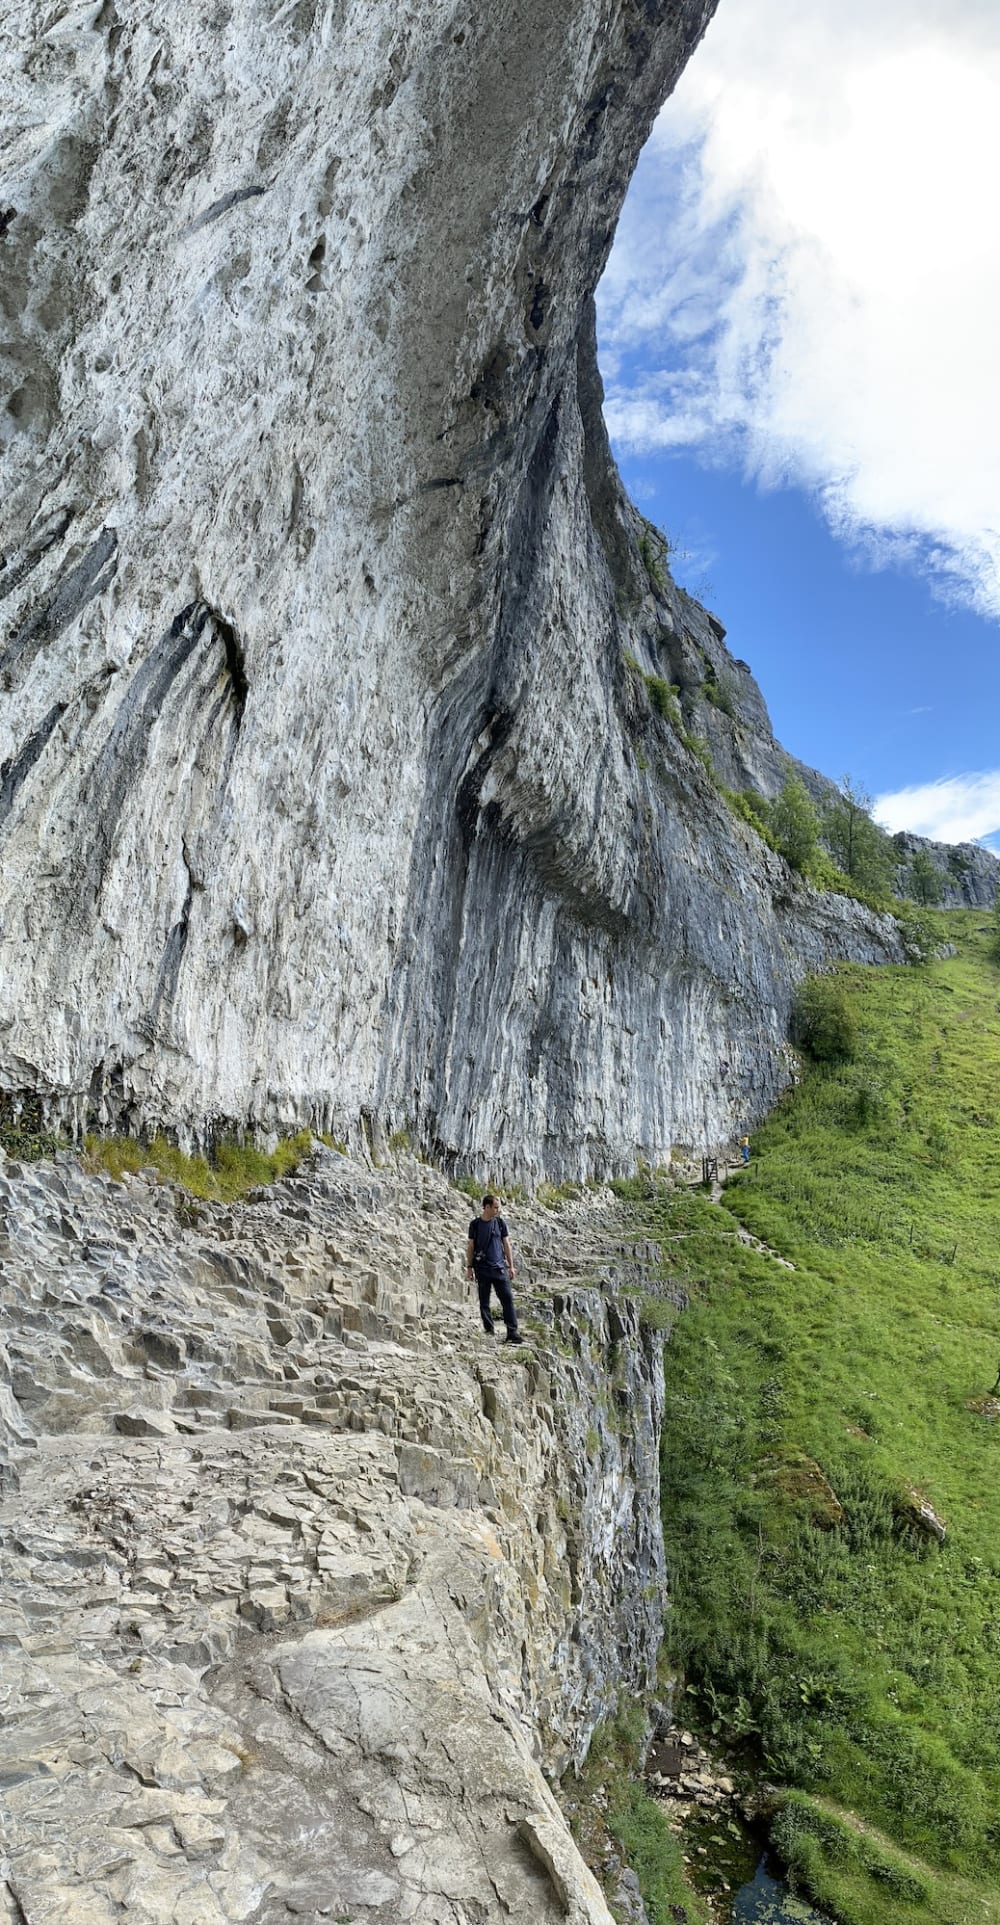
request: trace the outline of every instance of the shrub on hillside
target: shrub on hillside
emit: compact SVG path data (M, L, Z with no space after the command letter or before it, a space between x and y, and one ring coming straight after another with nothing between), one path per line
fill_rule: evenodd
M791 865L803 874L810 874L818 852L819 834L819 818L808 792L800 778L790 772L779 794L769 806L769 823L779 851Z
M833 1063L851 1060L855 1052L857 1037L856 1019L842 984L835 979L824 977L809 977L800 985L793 1009L792 1035L794 1042L818 1062Z
M910 964L926 964L932 959L945 931L937 927L932 911L919 908L911 902L897 899L892 908L892 913L898 925L906 959Z
M926 907L940 902L944 891L944 878L926 850L920 848L915 854L909 869L907 881L909 890L917 902Z
M865 1129L877 1124L884 1124L888 1117L890 1108L888 1095L884 1082L877 1072L869 1068L863 1068L855 1073L845 1092L844 1123L848 1128Z

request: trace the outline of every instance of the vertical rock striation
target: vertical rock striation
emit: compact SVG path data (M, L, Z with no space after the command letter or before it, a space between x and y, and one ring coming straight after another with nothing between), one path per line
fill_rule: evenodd
M775 1094L791 986L803 969L843 954L879 960L898 953L892 927L800 888L734 819L679 734L651 711L642 675L721 647L719 625L649 572L603 436L591 301L630 172L650 123L710 16L713 0L553 0L543 9L437 0L207 0L152 15L133 0L27 0L0 24L4 150L0 773L0 1079L75 1118L209 1130L222 1118L274 1128L307 1118L342 1135L366 1112L415 1129L447 1157L489 1152L507 1170L596 1170L725 1131ZM740 702L732 755L748 768L770 728L751 678L735 666Z

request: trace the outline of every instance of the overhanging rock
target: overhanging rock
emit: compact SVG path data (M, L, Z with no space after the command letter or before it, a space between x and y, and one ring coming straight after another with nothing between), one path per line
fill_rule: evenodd
M0 653L0 1075L9 1091L37 1091L70 1121L208 1131L219 1118L277 1128L307 1120L344 1137L364 1112L412 1130L447 1158L488 1148L496 1169L587 1171L725 1133L773 1097L794 977L843 953L874 960L898 953L891 925L814 897L733 817L681 735L651 709L642 670L697 692L698 662L728 674L720 626L643 564L640 525L622 495L603 435L590 306L628 179L652 118L707 22L713 0L552 0L543 8L437 0L245 0L162 11L117 3L21 11L0 27L2 110L11 127L2 249L6 382ZM735 664L736 720L705 719L726 769L752 770L775 749L753 680Z

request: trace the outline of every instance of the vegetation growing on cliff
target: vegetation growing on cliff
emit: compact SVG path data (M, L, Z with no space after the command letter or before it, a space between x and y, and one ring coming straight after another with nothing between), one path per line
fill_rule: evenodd
M680 1919L687 1925L707 1925L707 1907L686 1879L681 1843L672 1832L660 1808L640 1782L647 1725L642 1707L626 1700L594 1736L582 1772L563 1781L561 1799L576 1840L588 1864L601 1876L606 1889L612 1888L611 1903L615 1918L623 1917L613 1900L614 1873L624 1862L638 1877L650 1925L672 1925Z
M643 518L639 546L640 556L651 588L657 593L663 593L667 585L667 565L670 548L669 538L653 523Z
M832 860L843 874L872 894L886 899L891 893L895 866L893 846L887 833L876 824L871 815L872 797L849 777L845 775L839 794L822 811L820 821L822 839Z
M0 1148L8 1155L24 1162L31 1162L54 1155L59 1148L64 1147L62 1139L45 1126L41 1100L31 1092L18 1097L9 1092L0 1092Z
M680 687L658 674L645 670L633 654L625 655L626 666L643 685L653 714L669 725L688 751L700 760L708 776L733 813L747 823L764 842L818 889L848 895L878 912L896 910L893 894L894 863L891 840L870 817L870 798L845 777L843 790L823 809L818 808L792 766L779 793L770 800L753 789L733 792L721 779L707 741L686 727ZM706 672L700 688L701 696L735 719L735 693L729 682L721 681L706 656ZM923 875L930 858L924 858L924 867L911 871L915 895L927 905L940 899L940 879L930 863L936 893ZM637 762L644 771L650 767L645 750L637 749Z
M221 1141L210 1156L189 1156L158 1134L146 1145L133 1138L90 1135L85 1139L84 1160L87 1168L102 1171L116 1178L145 1169L154 1169L163 1177L199 1199L231 1202L243 1198L253 1189L291 1175L310 1150L312 1136L308 1129L280 1141L273 1152L260 1151L250 1142Z
M750 1772L788 1791L774 1835L801 1886L848 1925L1000 1918L1000 1478L1000 1402L991 1398L1000 1350L995 1228L1000 1197L1000 1023L991 926L979 911L946 918L960 955L922 970L841 973L856 1031L851 1053L818 1063L754 1141L754 1164L727 1189L724 1208L653 1185L637 1209L662 1242L664 1274L693 1296L668 1345L662 1495L673 1595L667 1647L687 1678L687 1708Z
M845 776L842 790L822 808L815 804L800 778L791 769L779 794L770 802L759 796L754 806L769 828L771 844L797 870L819 888L851 896L877 911L895 910L892 888L894 869L891 840L870 816L871 799Z
M908 875L909 887L916 900L926 906L938 903L941 899L944 887L943 879L926 849L918 849L913 858Z

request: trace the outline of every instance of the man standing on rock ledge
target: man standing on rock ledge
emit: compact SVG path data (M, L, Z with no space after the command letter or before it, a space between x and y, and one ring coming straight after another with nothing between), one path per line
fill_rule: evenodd
M467 1280L477 1279L482 1325L489 1336L495 1334L491 1308L491 1294L494 1289L500 1301L509 1343L522 1343L511 1287L514 1271L513 1259L507 1224L500 1214L499 1198L488 1192L482 1199L481 1215L470 1223L466 1254Z

